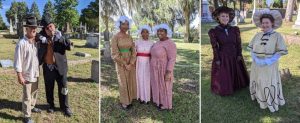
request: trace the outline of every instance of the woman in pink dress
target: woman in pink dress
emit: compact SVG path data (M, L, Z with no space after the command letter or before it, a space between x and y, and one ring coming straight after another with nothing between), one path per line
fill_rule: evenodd
M173 71L176 60L177 49L175 43L169 38L172 36L172 32L168 26L167 24L161 24L154 27L154 31L157 35L159 39L153 46L151 50L150 70L151 80L151 84L152 96L153 102L157 105L160 110L163 110L168 109L166 110L172 109L172 90L174 77L173 75Z
M136 70L137 89L137 97L140 101L140 103L143 103L148 104L148 103L150 100L150 76L150 50L154 43L153 42L149 40L149 34L151 31L151 30L150 26L146 25L142 26L141 26L138 32L141 36L141 38L136 41L135 44L136 49L137 53Z

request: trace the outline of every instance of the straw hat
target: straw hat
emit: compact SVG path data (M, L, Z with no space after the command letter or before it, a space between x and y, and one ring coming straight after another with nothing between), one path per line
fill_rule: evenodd
M253 18L253 20L254 24L258 27L261 27L261 23L260 18L261 20L262 15L267 14L271 15L272 17L273 15L274 21L273 29L275 29L279 28L282 24L282 19L283 21L281 13L277 10L262 9L264 10L259 10L255 11Z

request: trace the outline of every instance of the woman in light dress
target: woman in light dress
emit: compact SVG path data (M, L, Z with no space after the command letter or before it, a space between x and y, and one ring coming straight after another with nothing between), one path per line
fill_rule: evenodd
M137 55L136 67L136 71L137 91L137 97L141 103L149 104L147 103L149 102L151 97L150 84L150 60L151 54L150 56L150 51L154 43L155 42L151 41L150 42L149 35L151 32L151 27L147 25L144 25L140 27L138 33L140 36L140 37L136 42L135 40L135 44Z
M285 100L283 96L282 86L281 79L279 71L279 63L278 61L281 56L288 54L287 48L284 42L284 40L281 34L274 30L281 26L282 22L282 17L279 11L275 10L271 10L265 9L267 10L261 10L254 13L254 18L253 20L257 27L261 27L262 31L257 33L253 38L248 47L251 52L252 61L250 77L250 92L252 100L256 100L259 104L261 109L269 108L270 112L274 112L279 110L279 105L281 106L285 104Z

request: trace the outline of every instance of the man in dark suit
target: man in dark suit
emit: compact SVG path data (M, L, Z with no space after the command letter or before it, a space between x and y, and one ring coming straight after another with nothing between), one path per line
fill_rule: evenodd
M45 17L41 22L42 27L43 25L42 31L38 34L39 44L38 54L40 65L44 66L43 67L43 72L45 84L46 96L49 107L48 111L49 113L53 113L55 108L54 103L54 98L53 94L55 81L56 81L58 86L59 99L60 109L65 112L64 113L65 115L70 117L72 114L68 102L67 76L68 67L66 54L66 50L71 50L72 43L67 39L63 37L60 31L56 30L55 26L51 19L49 17L45 16Z

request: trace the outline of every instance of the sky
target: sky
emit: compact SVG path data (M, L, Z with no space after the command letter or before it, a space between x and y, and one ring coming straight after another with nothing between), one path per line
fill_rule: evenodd
M44 6L47 2L48 0L15 0L16 2L20 2L24 1L26 2L29 9L30 9L33 2L34 1L37 3L41 17L43 12ZM8 24L7 19L5 15L6 11L10 8L11 4L14 0L4 0L2 4L2 9L0 9L0 14L2 17L6 25L9 25L9 22ZM89 5L89 3L94 1L96 0L78 0L77 12L78 10L80 16L81 13L81 10L85 8ZM51 0L53 4L54 4L54 0Z

